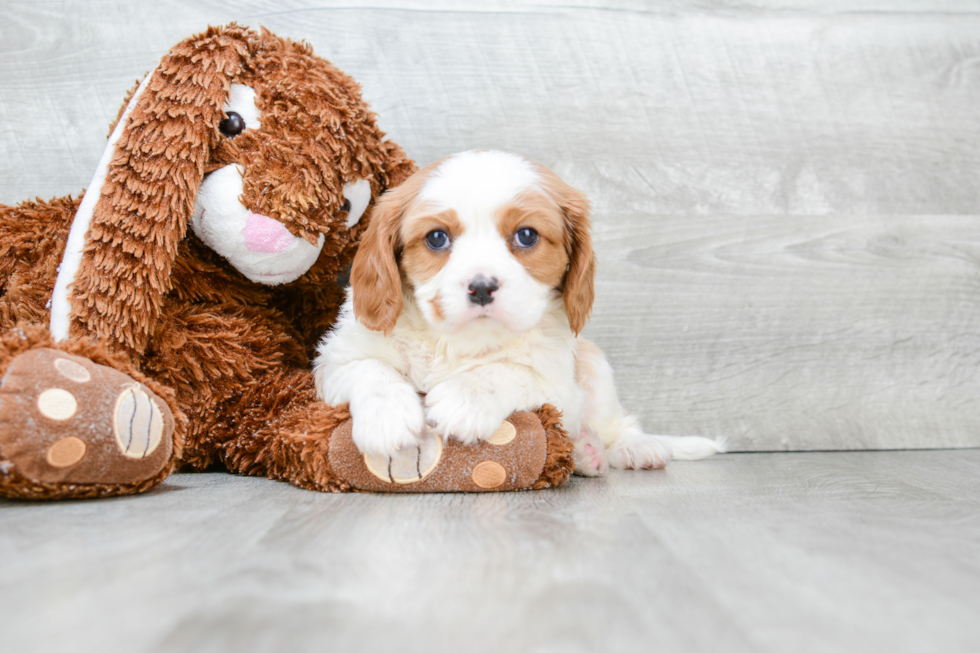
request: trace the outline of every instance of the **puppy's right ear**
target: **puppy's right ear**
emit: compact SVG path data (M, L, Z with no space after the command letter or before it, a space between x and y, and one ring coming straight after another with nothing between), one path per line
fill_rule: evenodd
M390 333L403 309L402 288L398 260L401 219L407 207L407 199L402 186L383 195L376 203L371 213L371 218L352 263L350 279L355 317L370 329Z

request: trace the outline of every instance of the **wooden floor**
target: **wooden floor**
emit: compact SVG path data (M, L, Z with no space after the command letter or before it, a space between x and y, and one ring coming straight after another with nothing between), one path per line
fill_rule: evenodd
M396 496L316 494L271 481L219 474L177 475L149 495L115 500L40 504L0 501L0 628L3 651L141 652L146 651L645 651L980 651L980 450L901 452L734 454L654 472L619 472L599 480L574 479L565 489L524 494Z

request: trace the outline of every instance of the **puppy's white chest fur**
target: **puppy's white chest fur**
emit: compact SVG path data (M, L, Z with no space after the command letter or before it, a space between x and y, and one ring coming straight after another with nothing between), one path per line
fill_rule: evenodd
M553 391L554 385L574 378L574 338L562 316L560 300L555 300L539 325L521 333L513 333L488 320L477 320L453 335L441 334L425 328L412 301L406 302L406 310L388 338L392 346L403 356L404 366L398 368L420 391L427 392L433 387L451 377L466 372L477 373L488 365L503 364L521 367L541 377L544 382L541 388L528 387L528 392L536 395L532 399L561 400Z
M576 338L569 329L560 298L554 298L538 326L520 333L514 333L489 320L477 320L455 334L438 333L430 328L411 297L406 297L403 311L391 332L386 335L369 329L355 319L350 296L342 309L336 330L345 334L344 338L330 338L323 342L317 362L317 378L325 380L320 392L337 401L348 399L343 389L328 381L338 369L360 358L369 358L383 361L419 392L427 393L441 383L463 374L471 374L481 378L491 376L498 365L525 372L512 377L517 386L509 389L523 395L522 408L530 410L548 402L565 413L564 423L569 429L580 421L582 391L574 381Z

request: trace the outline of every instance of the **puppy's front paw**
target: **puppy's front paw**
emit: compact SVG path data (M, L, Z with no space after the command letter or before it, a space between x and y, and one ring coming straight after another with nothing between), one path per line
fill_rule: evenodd
M497 398L492 390L468 374L461 374L443 381L430 390L425 399L425 409L426 421L433 431L446 439L453 437L467 445L489 438L498 430L502 423L513 411L513 407L504 405Z
M403 383L381 383L368 396L356 398L351 404L352 426L352 438L355 444L362 453L386 456L391 457L399 450L410 446L414 448L426 425L420 397L410 385Z
M672 454L669 444L652 435L642 434L622 436L608 451L610 465L615 468L622 469L656 469L664 467L672 458Z
M574 442L574 453L576 466L575 473L584 476L599 476L605 474L608 470L609 465L605 446L597 434L588 431L583 429Z

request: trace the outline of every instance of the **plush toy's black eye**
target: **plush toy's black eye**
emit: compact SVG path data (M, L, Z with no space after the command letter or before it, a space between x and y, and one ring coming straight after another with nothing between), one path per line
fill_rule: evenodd
M523 248L529 248L534 246L538 241L538 232L532 228L524 227L526 228L519 229L515 234L514 242L516 246Z
M449 247L450 241L448 234L444 231L440 230L434 230L425 235L425 241L428 247L433 250L443 250Z
M350 211L351 207L351 204L349 200L345 199L343 203L340 208L340 211Z
M245 130L246 126L244 119L237 112L228 112L227 117L219 123L219 129L221 133L230 138L231 138L240 134Z

